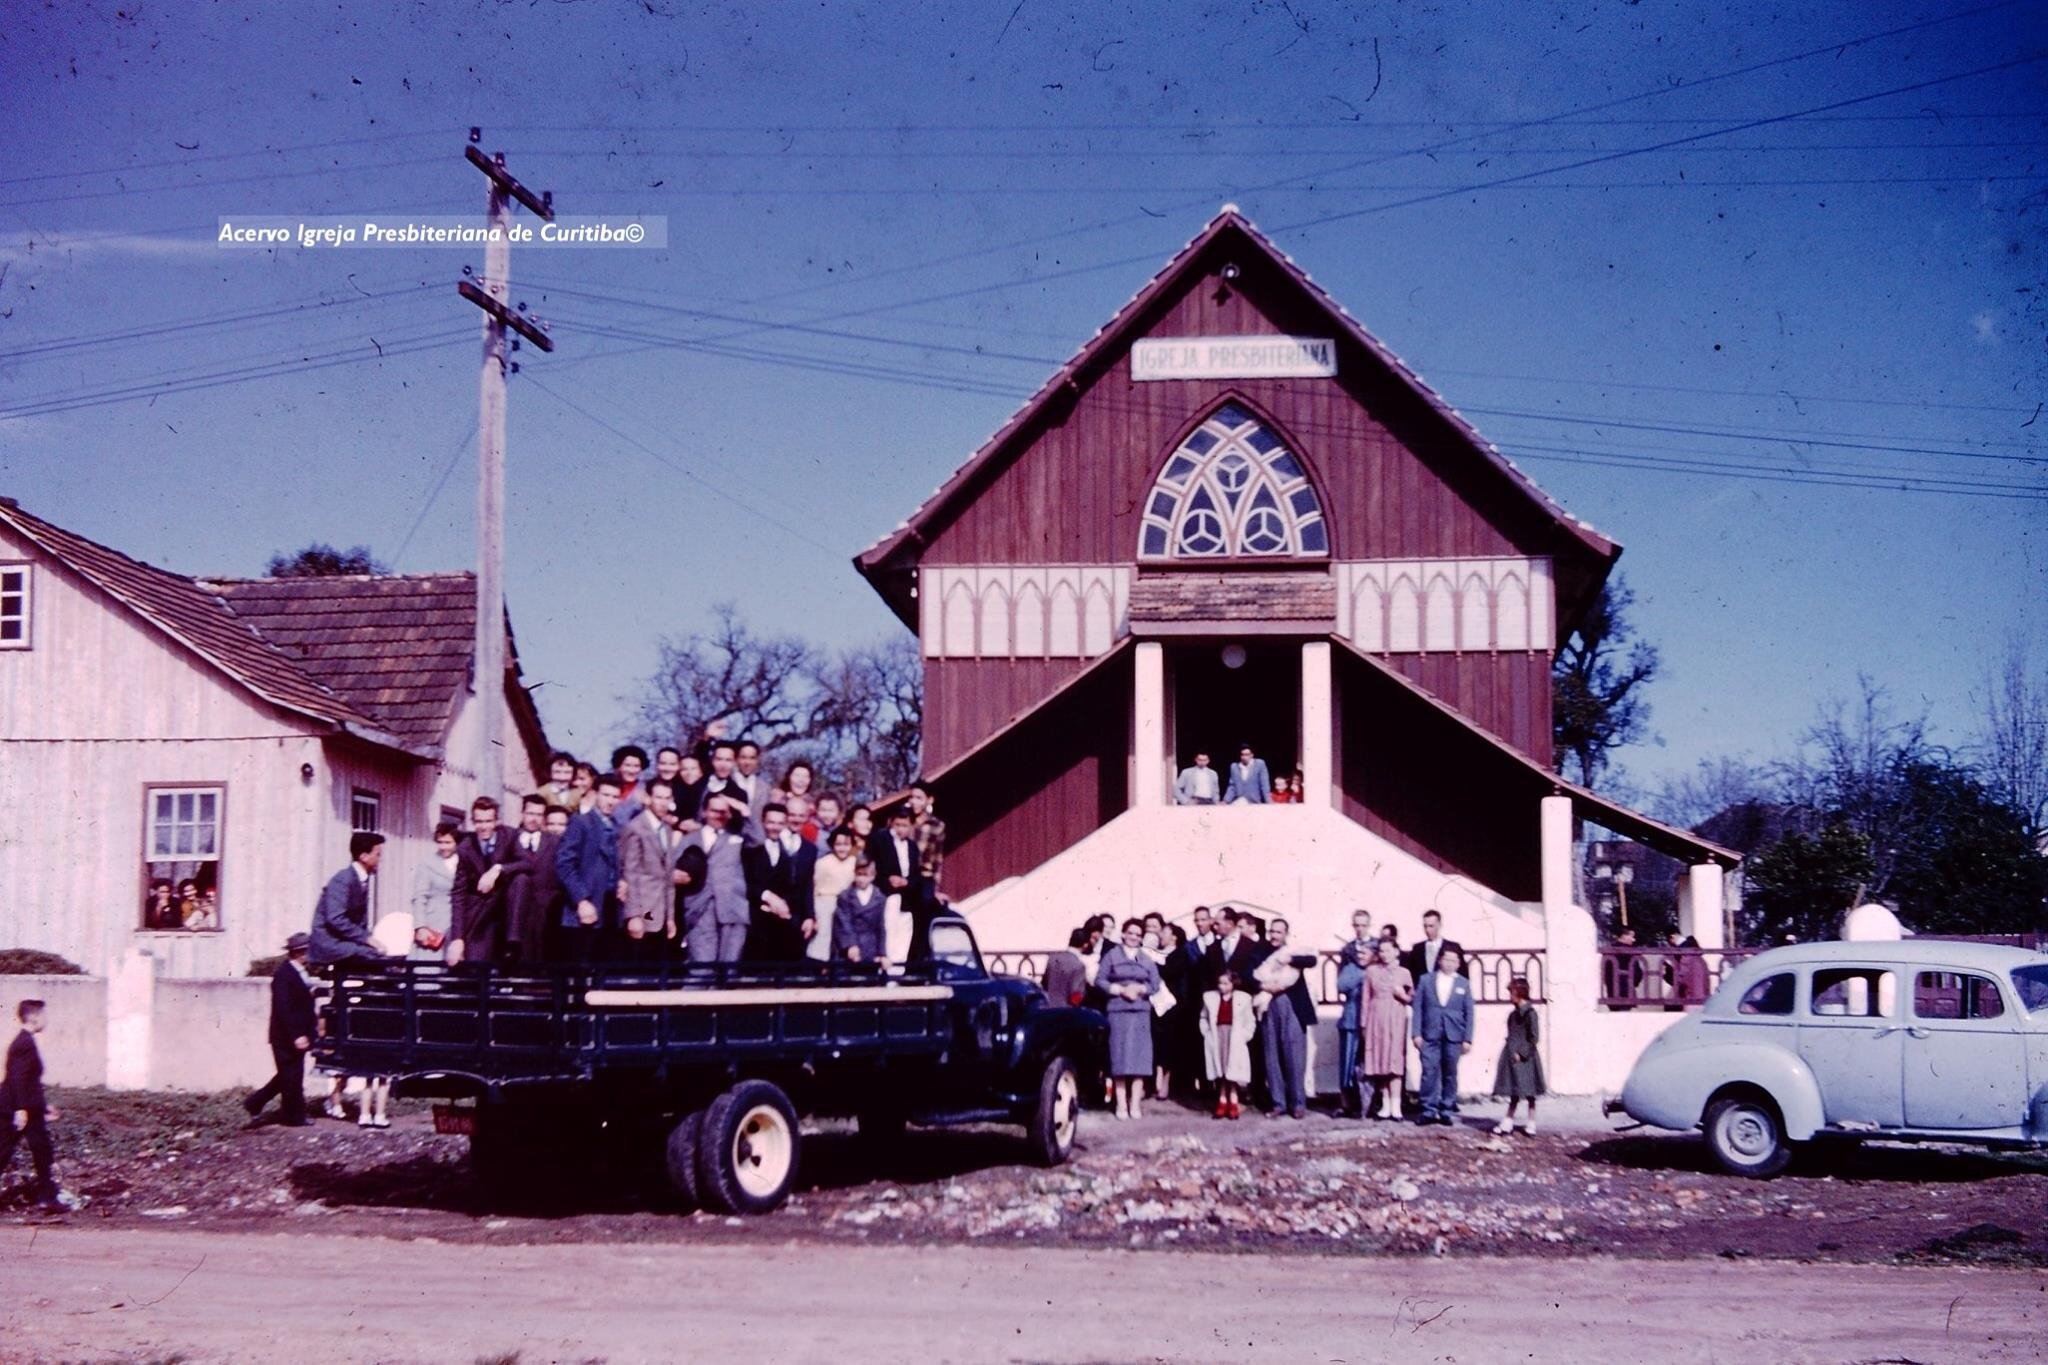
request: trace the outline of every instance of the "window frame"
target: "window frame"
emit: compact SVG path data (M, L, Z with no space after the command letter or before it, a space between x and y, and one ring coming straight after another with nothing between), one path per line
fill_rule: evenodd
M21 606L19 617L21 628L20 638L15 640L0 639L0 651L25 651L33 648L35 580L35 565L33 561L25 560L0 560L0 577L18 571L21 575ZM0 614L0 623L12 619Z
M1903 1017L1898 988L1902 970L1898 965L1866 962L1814 964L1808 972L1805 987L1805 1010L1799 1015L1802 1025L1820 1021L1862 1023L1897 1020ZM1824 1012L1819 1007L1819 1000L1824 991L1821 979L1840 977L1839 983L1830 979L1825 988L1830 990L1865 975L1870 977L1870 998L1866 1010L1851 1013L1846 1007L1842 1012ZM1889 1010L1885 1009L1885 980L1891 977Z
M140 835L140 888L143 919L135 932L182 935L224 933L229 912L224 882L229 784L225 779L148 782L143 784ZM212 862L218 922L211 929L153 928L145 920L151 900L152 863L160 862ZM154 858L154 810L157 797L169 793L213 794L216 798L214 820L214 853L210 859L172 855L162 859Z
M1915 969L1913 977L1912 1016L1913 1022L1945 1025L1988 1026L2003 1029L2010 1028L2016 1012L2021 1006L1999 974L1989 970L1958 967L1930 966ZM1966 983L1971 979L1988 986L2001 1007L1999 1013L1992 1015L1963 1012L1953 1017L1921 1014L1921 979L1930 976L1957 978L1958 1008L1965 1011L1981 1002L1981 994L1973 994Z
M1335 561L1336 550L1327 501L1310 462L1280 424L1241 393L1233 391L1220 396L1183 429L1155 468L1138 508L1136 560L1147 569L1215 570L1227 566L1317 565ZM1235 450L1251 468L1237 499L1211 497L1209 507L1197 510L1191 504L1213 491L1223 494L1214 470ZM1292 546L1269 550L1247 547L1254 515L1263 512L1278 520ZM1212 517L1218 548L1212 552L1184 549L1182 529L1195 514ZM1281 459L1290 462L1298 473L1289 476L1274 467ZM1303 512L1295 500L1306 491L1313 505ZM1311 531L1322 541L1319 550L1304 543ZM1234 407L1240 420L1226 424L1224 414ZM1205 436L1210 442L1198 452L1190 446ZM1154 535L1160 537L1162 549L1147 548ZM1255 507L1261 497L1270 498L1271 508ZM1177 465L1188 466L1176 479L1170 478ZM1170 499L1170 506L1160 511L1160 499Z

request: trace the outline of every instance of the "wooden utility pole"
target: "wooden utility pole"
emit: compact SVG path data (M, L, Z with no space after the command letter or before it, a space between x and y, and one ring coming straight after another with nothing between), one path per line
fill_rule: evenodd
M484 312L479 427L476 605L474 688L482 737L478 791L500 801L505 794L502 736L504 732L506 653L503 540L508 354L508 329L547 352L554 350L551 338L509 302L511 215L515 200L546 221L553 221L552 194L536 197L507 172L503 153L488 158L479 150L480 130L472 127L465 157L489 178L488 219L490 229L481 285L464 278L457 290Z

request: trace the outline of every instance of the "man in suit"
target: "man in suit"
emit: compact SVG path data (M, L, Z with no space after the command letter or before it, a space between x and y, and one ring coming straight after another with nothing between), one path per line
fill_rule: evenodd
M788 826L786 806L771 801L762 810L763 840L744 847L742 858L750 908L746 957L761 961L798 961L804 956L808 940L817 929L812 894L812 881L816 857L815 849Z
M253 1120L273 1098L280 1099L280 1122L285 1126L307 1126L304 1068L315 1030L315 1005L306 963L310 939L306 933L294 933L285 943L285 959L272 974L268 1040L275 1068L274 1078L245 1098L244 1107Z
M871 861L862 856L855 863L852 884L841 891L836 901L832 925L831 960L843 962L886 965L885 926L885 898L876 886L876 869Z
M866 855L876 866L879 885L887 896L896 897L897 931L891 934L891 959L917 962L924 957L926 934L930 916L911 814L905 807L898 807L890 812L886 830L876 832L868 842ZM902 931L907 921L908 936Z
M1238 761L1230 766L1224 798L1225 805L1243 802L1253 804L1267 804L1271 798L1271 782L1267 764L1255 756L1251 746L1247 744L1240 747Z
M1447 950L1458 952L1462 964L1464 952L1460 943L1442 937L1441 916L1436 910L1429 910L1423 916L1424 937L1409 948L1403 956L1402 962L1415 982L1420 983L1435 969L1441 953Z
M1248 932L1237 911L1225 908L1214 918L1219 930L1216 939L1211 945L1203 962L1202 979L1202 992L1216 989L1216 981L1225 970L1229 971L1241 988L1252 983L1254 969L1263 958L1262 945Z
M1460 1058L1471 1050L1474 1027L1474 1007L1471 989L1461 972L1462 956L1457 948L1446 945L1438 955L1435 970L1417 982L1411 1012L1411 1033L1421 1056L1419 1123L1452 1126L1458 1107L1458 1069Z
M487 964L500 956L500 946L507 936L507 877L518 873L521 850L512 836L500 827L498 803L489 796L477 796L471 807L472 831L459 842L452 898L452 926L447 947L447 962L453 966L466 960Z
M43 1066L36 1038L46 1024L46 1005L39 999L23 999L17 1006L17 1019L22 1028L6 1051L4 1072L0 1072L0 1176L9 1168L18 1143L27 1143L34 1171L34 1197L44 1211L64 1212L53 1176L53 1150L46 1124L59 1118L58 1111L47 1104L43 1081Z
M555 863L561 836L546 829L552 807L543 793L534 793L523 798L519 831L513 836L516 850L503 875L507 955L511 961L530 963L542 961L547 953L546 941L563 894ZM566 828L566 813L559 822Z
M1211 766L1210 755L1205 751L1198 751L1193 757L1193 765L1182 770L1178 776L1175 789L1177 805L1215 805L1221 798L1221 783L1219 774Z
M721 792L707 799L703 826L691 842L703 854L702 878L686 898L683 925L690 962L700 964L738 962L745 948L751 916L751 906L742 854L743 840L731 827L734 821L732 800Z
M358 959L375 961L386 956L373 940L369 925L369 884L381 860L381 847L385 841L383 835L359 830L350 837L351 863L328 880L318 901L309 938L309 961L316 966Z
M736 745L721 739L711 745L709 761L709 774L705 780L700 807L695 816L701 823L713 797L724 796L728 799L730 826L734 833L744 835L746 826L755 816L750 792L739 779L736 763Z
M621 912L628 956L638 956L643 949L658 947L671 933L675 894L673 874L684 841L674 822L673 787L670 781L657 778L643 784L643 807L620 831L618 840L622 885Z
M1088 985L1087 964L1081 955L1087 951L1096 931L1092 925L1084 925L1071 931L1067 947L1054 955L1048 962L1043 975L1042 986L1050 1003L1054 1005L1078 1006L1085 1003Z
M619 877L618 833L615 821L621 790L619 777L608 773L595 782L593 808L576 816L568 826L555 854L556 872L566 897L558 932L565 960L587 964L597 958L614 923L608 911L615 908Z
M1339 991L1341 1004L1338 1027L1339 1047L1338 1077L1342 1111L1346 1117L1359 1117L1363 1111L1357 1070L1362 1054L1362 1010L1365 985L1364 971L1375 959L1377 941L1373 936L1370 912L1359 908L1352 915L1353 937L1339 949Z
M1265 1008L1259 1031L1264 1037L1265 1068L1270 1098L1270 1113L1276 1118L1284 1111L1297 1121L1306 1117L1307 1039L1316 1022L1316 1006L1305 975L1316 967L1315 953L1289 950L1289 923L1276 917L1268 929L1265 958L1254 968L1253 977L1264 997Z

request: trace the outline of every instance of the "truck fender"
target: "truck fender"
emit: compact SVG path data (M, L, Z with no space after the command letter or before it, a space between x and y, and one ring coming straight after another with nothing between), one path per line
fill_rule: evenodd
M1779 1110L1788 1140L1807 1141L1824 1125L1824 1110L1818 1085L1805 1061L1781 1047L1750 1043L1729 1043L1692 1048L1645 1058L1630 1076L1623 1095L1623 1105L1633 1117L1658 1126L1682 1131L1699 1126L1713 1097L1731 1085L1748 1085L1764 1092Z

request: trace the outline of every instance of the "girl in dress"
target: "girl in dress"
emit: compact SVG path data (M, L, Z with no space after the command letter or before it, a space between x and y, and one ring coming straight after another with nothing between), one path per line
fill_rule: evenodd
M1242 1117L1237 1088L1251 1081L1250 1040L1255 1028L1252 997L1238 988L1232 973L1226 970L1219 975L1216 989L1204 992L1201 1019L1205 1069L1218 1095L1214 1118L1235 1120Z
M1114 1083L1116 1116L1120 1119L1140 1119L1143 1083L1153 1075L1152 998L1162 988L1158 966L1142 947L1144 924L1133 918L1122 925L1121 943L1104 951L1097 970L1097 987L1105 995L1109 1032L1108 1046L1109 1072Z
M1361 1024L1361 1078L1371 1085L1372 1094L1366 1101L1368 1111L1382 1118L1397 1119L1401 1116L1402 1085L1405 1072L1414 981L1406 968L1400 965L1397 945L1382 938L1377 947L1377 960L1366 969Z
M813 907L817 928L806 949L806 956L822 963L832 957L832 923L840 893L852 885L858 856L850 830L840 829L831 833L829 852L815 861L813 873Z
M1530 989L1526 979L1517 977L1510 982L1511 1010L1507 1020L1506 1037L1497 1067L1493 1093L1508 1099L1507 1113L1495 1126L1494 1133L1504 1135L1514 1131L1517 1106L1526 1102L1528 1112L1521 1126L1524 1134L1533 1135L1537 1098L1547 1092L1537 1046L1539 1038L1538 1016L1530 999Z

